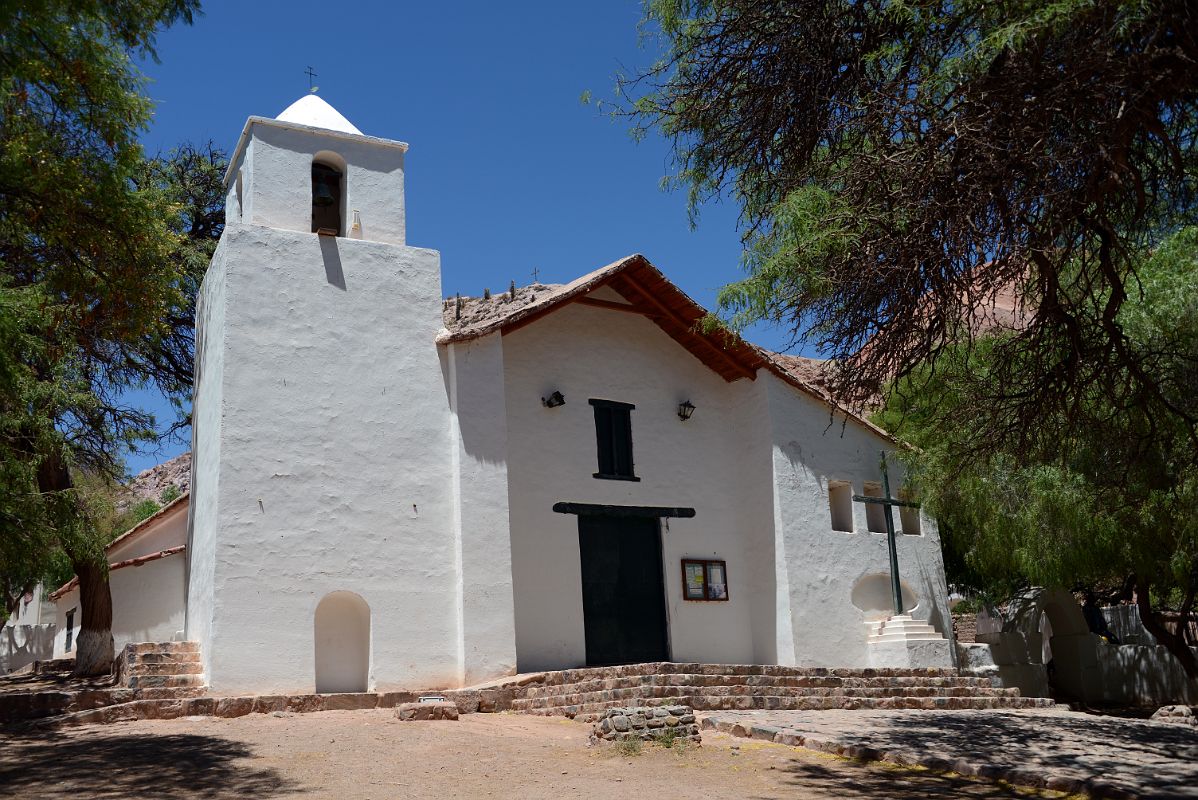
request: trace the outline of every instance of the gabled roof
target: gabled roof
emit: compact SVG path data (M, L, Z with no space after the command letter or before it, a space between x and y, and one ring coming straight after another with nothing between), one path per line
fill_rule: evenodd
M445 330L437 337L438 345L466 341L496 332L509 334L570 303L641 315L650 319L688 351L729 383L742 378L755 380L758 370L763 368L887 440L899 444L897 440L859 414L834 402L827 390L824 368L826 362L775 353L751 344L722 326L706 329L701 323L709 312L688 296L641 254L634 254L602 267L567 284L549 285L537 284L517 290L514 299L508 292L487 298L463 298L460 312L455 299L447 300L444 311ZM626 300L626 304L587 296L601 287L609 287Z
M437 339L440 344L469 340L499 330L506 335L571 302L640 314L649 318L702 362L729 382L742 378L755 379L757 369L765 364L759 349L722 327L706 333L699 326L707 311L671 282L641 254L634 254L581 277L569 284L543 287L547 290L523 302L510 302L506 294L491 298L493 314L473 314L466 320L455 320L452 302L447 311L447 330ZM628 305L584 296L603 286L610 287L628 301Z

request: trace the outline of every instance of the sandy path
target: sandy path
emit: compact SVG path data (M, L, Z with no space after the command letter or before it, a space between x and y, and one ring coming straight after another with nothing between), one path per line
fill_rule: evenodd
M639 756L622 756L610 747L587 748L587 726L562 719L482 714L464 716L459 722L397 722L390 710L283 715L252 715L235 719L203 718L128 723L53 731L0 731L0 798L233 798L314 797L359 800L478 797L560 800L567 798L790 798L1005 798L1031 795L1002 786L879 765L862 765L806 751L704 732L704 746L680 751L648 746Z

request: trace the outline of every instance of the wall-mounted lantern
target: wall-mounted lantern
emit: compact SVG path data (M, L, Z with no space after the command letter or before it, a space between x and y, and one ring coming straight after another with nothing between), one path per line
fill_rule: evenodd
M556 390L547 397L542 397L541 400L542 404L547 408L554 408L559 407L565 404L565 399L561 392Z
M678 405L678 416L680 420L685 421L690 419L696 407L688 400Z

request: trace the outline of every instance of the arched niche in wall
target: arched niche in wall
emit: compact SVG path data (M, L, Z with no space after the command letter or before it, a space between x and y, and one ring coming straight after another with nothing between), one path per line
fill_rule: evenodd
M339 237L344 234L346 217L345 212L347 187L346 178L347 166L345 160L339 155L331 151L320 151L314 155L311 168L312 194L312 232Z
M884 573L873 573L861 577L854 585L851 595L852 604L864 613L866 620L876 620L888 617L894 613L890 576ZM900 577L900 585L905 613L909 613L918 606L919 598L915 590Z
M322 598L316 609L314 621L316 693L363 692L368 690L370 660L370 610L368 604L356 593L345 591L335 591Z

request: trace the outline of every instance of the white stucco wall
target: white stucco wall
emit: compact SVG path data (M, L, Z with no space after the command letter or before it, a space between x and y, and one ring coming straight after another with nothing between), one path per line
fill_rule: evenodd
M516 671L516 653L508 503L507 434L502 337L496 333L478 340L446 346L443 359L449 384L453 473L453 522L458 572L457 579L458 641L462 685L469 685Z
M747 662L753 658L749 587L751 571L743 553L746 521L739 516L739 443L732 408L749 387L728 384L642 316L573 304L503 337L508 426L513 575L516 597L517 653L520 671L577 666L586 663L577 516L552 512L555 502L696 508L694 519L669 519L661 537L672 657L676 660ZM633 454L638 482L595 479L597 460L592 398L632 403ZM688 602L682 599L680 560L684 557L723 559L728 563L729 602ZM543 408L540 399L555 390L563 392L567 404L555 409ZM698 407L690 422L678 420L677 405L688 398Z
M404 152L407 145L363 136L331 136L319 130L255 119L250 126L245 157L234 167L233 176L242 171L243 203L241 222L278 229L311 232L311 163L318 154L336 156L332 160L345 162L343 234L348 237L404 245L406 237L406 213L404 199ZM354 209L360 212L361 230L350 234ZM236 191L234 179L229 185Z
M166 557L110 571L109 577L112 601L114 647L117 654L127 643L172 641L181 637L185 624L186 558L182 552ZM54 658L73 657L74 649L66 650L66 612L76 608L73 636L77 639L80 625L79 596L77 586L56 600L56 632L54 642Z
M216 554L219 528L219 484L224 402L225 331L226 327L228 233L235 223L227 220L225 233L217 247L202 284L197 307L192 416L192 463L187 522L186 619L186 637L200 644L201 659L207 675L211 667Z
M880 452L894 447L862 426L831 420L827 407L771 375L764 376L769 396L778 525L779 567L785 565L785 585L790 612L793 655L779 652L779 661L805 666L874 667L863 629L868 612L852 604L852 589L865 577L889 574L886 535L869 533L864 504L853 503L853 533L833 531L828 500L828 481L850 481L853 493L863 493L863 484L880 480ZM899 534L897 538L900 577L917 596L917 606L906 609L914 618L928 621L944 637L952 634L939 538L933 521L924 515L919 536ZM902 484L900 464L890 460L891 491L897 493Z
M851 481L855 493L879 477L879 451L891 445L859 425L830 425L827 407L762 369L756 381L725 382L645 317L575 304L502 337L507 393L511 522L518 658L521 671L584 664L585 651L576 517L551 512L555 501L695 508L694 519L670 519L662 538L672 659L679 661L783 663L817 666L875 667L866 642L865 611L853 605L853 588L861 577L889 573L885 536L867 533L864 508L854 503L855 534L832 531L827 494L828 480ZM900 572L920 600L912 615L929 620L942 633L951 632L938 536L931 520L923 519L921 536L899 536ZM595 437L590 397L636 404L632 414L637 482L595 480ZM682 598L680 560L685 557L722 559L727 562L730 602L688 602ZM546 410L538 400L556 389L566 395L566 406ZM677 405L688 398L698 407L689 423L676 418ZM891 483L897 491L902 471L894 463Z
M204 292L224 298L220 331L212 308L205 346L224 348L202 379L199 408L194 494L192 606L187 637L202 640L209 684L214 691L311 691L314 686L313 614L322 596L338 590L359 594L371 608L373 674L377 688L454 685L459 678L448 398L434 337L442 324L438 256L432 251L248 225L230 225L222 238L223 269L208 274ZM214 475L208 456L219 449L219 464ZM204 409L211 391L220 410Z

